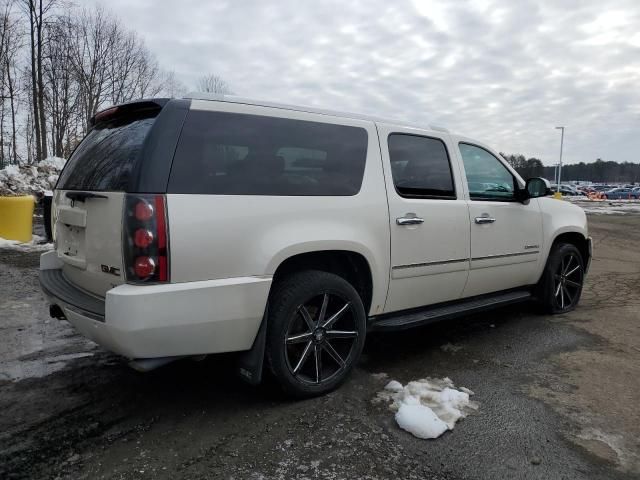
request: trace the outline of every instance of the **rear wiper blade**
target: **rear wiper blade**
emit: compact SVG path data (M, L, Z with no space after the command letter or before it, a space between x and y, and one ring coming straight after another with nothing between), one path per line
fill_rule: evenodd
M88 198L101 198L105 199L109 198L105 195L98 194L90 192L66 192L65 196L70 199L74 201L79 201L84 202Z

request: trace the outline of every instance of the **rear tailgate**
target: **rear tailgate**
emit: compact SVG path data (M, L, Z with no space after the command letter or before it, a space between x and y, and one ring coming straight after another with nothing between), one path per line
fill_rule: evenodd
M101 297L110 289L125 282L122 248L123 210L125 197L131 178L141 157L144 143L162 106L148 101L110 109L96 116L96 123L72 155L60 176L53 199L54 238L58 255L64 263L63 272L68 280L85 291Z
M85 290L103 297L108 290L125 282L122 254L122 213L125 193L121 192L100 192L101 197L86 198L82 201L72 199L77 192L66 190L57 190L54 197L55 211L55 228L56 248L59 258L64 262L63 271L68 280ZM67 197L68 192L71 198Z

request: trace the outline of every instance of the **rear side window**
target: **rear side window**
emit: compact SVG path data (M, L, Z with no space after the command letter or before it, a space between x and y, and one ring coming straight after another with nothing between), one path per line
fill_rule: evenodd
M190 112L184 126L174 159L168 189L169 193L243 195L305 196L350 196L358 193L362 183L366 160L368 135L364 128L264 116L194 110Z
M401 196L452 199L456 198L450 162L445 145L440 139L406 134L395 133L388 136L388 143L393 179L396 190Z
M153 125L157 111L146 110L133 115L129 115L100 123L91 130L75 150L61 174L56 188L66 190L122 191L126 191L132 171L136 165L141 153L144 141Z

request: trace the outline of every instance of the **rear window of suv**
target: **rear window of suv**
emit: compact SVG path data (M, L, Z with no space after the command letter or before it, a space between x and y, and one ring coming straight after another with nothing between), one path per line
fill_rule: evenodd
M61 174L56 187L63 190L122 191L126 191L131 174L140 156L144 142L155 120L158 110L145 110L103 122L92 128L75 150Z
M168 188L168 193L239 195L310 196L348 196L357 194L361 187L366 162L368 135L365 128L254 115L194 110L190 112L184 126L175 155Z

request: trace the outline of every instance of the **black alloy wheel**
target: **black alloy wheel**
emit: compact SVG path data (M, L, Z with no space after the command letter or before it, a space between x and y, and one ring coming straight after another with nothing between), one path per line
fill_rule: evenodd
M344 380L360 356L366 335L366 317L361 299L352 285L342 278L331 273L316 271L304 271L296 274L276 285L270 299L267 336L267 361L274 376L286 392L296 397L308 397L322 394L332 390Z
M556 305L562 310L573 308L579 297L582 289L583 277L582 260L572 252L568 252L561 260L554 274L554 297Z
M346 299L336 294L328 293L323 293L310 299L298 307L291 318L288 330L284 340L285 345L287 365L290 371L300 382L318 385L323 382L327 382L347 368L347 361L352 355L357 345L358 333L357 323L351 303Z
M543 275L537 288L538 292L538 298L549 313L565 313L574 309L578 303L582 292L584 277L584 263L579 250L575 245L566 243L558 243L552 247Z

